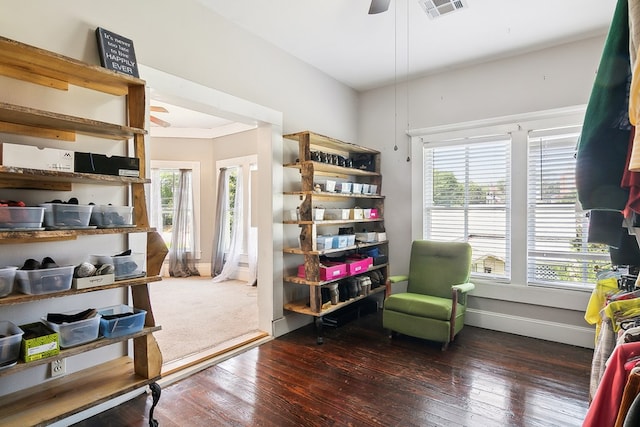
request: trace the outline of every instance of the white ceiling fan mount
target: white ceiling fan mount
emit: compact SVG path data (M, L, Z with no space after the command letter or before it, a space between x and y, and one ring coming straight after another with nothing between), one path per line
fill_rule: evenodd
M418 0L418 2L429 18L434 19L443 15L468 7L466 0ZM368 14L377 14L385 12L388 10L390 4L390 0L372 0L370 6Z

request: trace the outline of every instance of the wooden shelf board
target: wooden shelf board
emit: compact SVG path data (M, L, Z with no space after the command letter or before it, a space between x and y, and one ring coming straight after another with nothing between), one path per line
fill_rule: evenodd
M92 350L132 339L137 337L146 335L161 330L161 326L156 326L152 327L144 327L141 331L131 334L115 338L99 338L96 340L83 345L65 349L61 349L59 354L57 355L26 363L20 360L15 366L0 370L0 377L11 375L31 368L40 365L49 363L54 360L61 359L77 355Z
M308 300L301 300L285 304L284 308L291 311L316 317L321 317L353 303L375 294L386 291L384 286L380 286L368 292L369 294L356 297L346 301L333 305L329 303L324 305L320 312L318 313L312 311L308 304Z
M350 168L334 165L313 161L308 161L311 165L312 163L315 173L334 174L338 177L361 176L378 177L382 175L378 172L375 172L352 168ZM302 165L300 162L284 164L283 167L298 169L301 169Z
M69 84L119 96L129 94L129 87L136 86L145 86L145 81L134 77L112 71L97 65L91 65L74 59L6 38L0 36L0 73L9 77L21 79L58 89L65 90Z
M61 377L3 397L0 406L0 425L7 427L17 427L43 425L57 421L123 394L130 392L154 382L160 378L143 378L133 372L134 361L126 356L106 363L75 373Z
M80 133L108 139L125 140L132 138L136 134L143 135L147 133L146 130L83 118L30 108L2 102L0 102L0 121L15 124L40 128Z
M13 293L0 299L0 306L20 304L26 303L39 300L66 297L68 296L110 289L122 288L123 287L144 285L145 284L162 280L161 276L152 276L118 281L113 283L106 285L82 289L71 289L67 291L58 292L46 294L29 295L25 294Z
M309 281L303 278L296 276L285 276L283 280L286 282L292 283L309 286L321 286L341 281L348 277L353 277L351 276L345 276L335 279L327 281L319 281L315 282L313 281ZM389 264L381 264L376 266L372 266L366 271L362 271L357 274L352 276L358 276L370 271L377 270L387 266Z
M75 230L48 230L26 231L0 231L0 244L9 244L54 241L75 240L77 236L82 235L128 234L131 233L137 233L153 231L153 229L142 227L125 227L118 228Z
M341 141L337 139L308 131L303 131L295 133L283 135L283 138L299 141L303 136L309 135L310 145L328 148L334 150L343 151L347 151L351 153L362 153L379 154L379 151L349 143Z
M283 195L293 195L303 197L308 195L317 198L332 198L339 199L343 198L351 199L355 198L372 199L383 199L386 197L382 195L361 194L345 193L317 192L312 191L292 191L288 192L284 192Z
M134 183L149 183L150 180L142 178L119 176L98 174L67 172L54 171L7 166L0 165L0 188L20 188L21 182L24 181L24 186L33 189L50 189L47 183L85 183L111 185L118 185Z
M324 225L335 225L355 223L380 222L385 220L382 218L376 218L372 219L359 219L337 220L332 220L310 221L302 221L286 220L282 222L285 224L311 225L315 224L319 226Z
M325 250L309 251L305 251L299 248L284 248L283 251L285 253L303 255L307 254L312 255L321 255L341 252L354 250L381 245L388 243L386 239L385 241L374 242L370 243L361 243L343 248L334 248Z

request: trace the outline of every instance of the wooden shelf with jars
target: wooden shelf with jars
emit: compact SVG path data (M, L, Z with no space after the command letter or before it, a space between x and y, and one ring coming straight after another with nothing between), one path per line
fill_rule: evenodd
M323 289L350 276L326 280L321 279L322 262L324 257L359 254L376 249L385 261L368 267L365 271L358 272L355 276L366 276L375 271L380 272L385 283L388 276L388 243L384 226L384 197L381 193L382 187L382 176L380 172L380 152L308 131L284 135L285 140L298 142L297 161L283 164L285 168L296 169L300 172L300 188L284 192L285 196L298 197L298 208L285 211L283 223L299 227L298 247L284 247L284 253L300 257L304 266L304 278L297 274L285 275L284 282L309 287L309 298L285 303L284 308L291 311L313 316L319 329L317 342L322 342L321 329L322 317L341 308L361 300L369 295L377 294L385 291L384 283L364 294L359 294L346 300L328 302L323 296ZM356 240L346 245L329 246L325 243L327 235L337 235L354 234L353 238L360 233L375 235L375 239Z

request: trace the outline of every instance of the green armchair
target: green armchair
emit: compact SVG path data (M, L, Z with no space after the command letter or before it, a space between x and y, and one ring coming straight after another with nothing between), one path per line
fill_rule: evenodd
M440 342L444 351L463 327L466 309L466 294L476 287L469 282L472 250L470 244L463 242L443 242L419 240L412 243L410 259L409 276L389 276L389 283L407 281L407 292L392 294L385 299L383 310L383 327L391 331L391 336L395 332L410 336Z

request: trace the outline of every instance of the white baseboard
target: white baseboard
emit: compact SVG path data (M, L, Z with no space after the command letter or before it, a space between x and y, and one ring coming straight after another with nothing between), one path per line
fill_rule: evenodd
M595 333L593 327L583 327L541 320L479 310L467 308L465 319L465 324L478 327L556 342L587 348L594 348Z
M302 314L290 312L286 312L285 316L280 318L273 321L272 326L273 336L278 337L304 326L309 324L313 322L314 318L310 316Z

